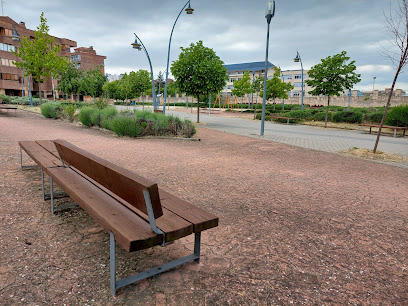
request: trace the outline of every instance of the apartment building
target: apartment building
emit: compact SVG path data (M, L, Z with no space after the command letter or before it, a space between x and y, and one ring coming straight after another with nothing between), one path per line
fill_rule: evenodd
M265 70L265 61L260 62L254 62L235 64L224 65L227 68L228 80L223 92L227 95L232 96L232 92L234 81L241 80L243 75L248 70L250 74L251 82L255 78L259 76L264 76ZM272 63L268 62L268 76L273 76L275 66Z
M95 49L94 51L93 46L88 47L90 48L83 47L75 48L73 53L71 55L71 59L73 63L75 63L76 67L80 70L90 70L95 68L99 68L103 75L104 73L105 75L104 65L104 61L106 57L107 56L97 55Z
M283 81L287 83L289 83L295 87L288 93L289 98L290 97L300 97L302 92L302 71L300 70L286 70L281 72ZM304 93L304 97L310 97L309 91L313 90L313 87L311 87L306 84L306 80L308 79L308 70L303 70Z
M20 37L28 37L33 40L35 35L34 30L27 29L24 22L17 23L9 17L5 16L0 16L0 94L4 94L14 96L21 96L24 92L24 96L29 96L29 84L33 95L38 94L39 90L38 84L34 82L30 76L29 83L27 77L23 77L23 71L15 66L13 62L18 62L22 61L11 52L17 51L20 46L20 42L12 39L15 30ZM96 65L100 66L102 73L104 73L104 69L103 64L106 57L97 55L93 48L76 48L73 53L71 49L77 47L77 42L69 39L64 38L54 37L56 43L62 46L59 55L67 58L68 60L72 60L72 56L80 56L80 65L81 69L87 69L92 68ZM57 80L51 80L51 77L40 86L43 93L43 97L52 97L53 88L56 88L58 84ZM56 91L56 98L60 95Z

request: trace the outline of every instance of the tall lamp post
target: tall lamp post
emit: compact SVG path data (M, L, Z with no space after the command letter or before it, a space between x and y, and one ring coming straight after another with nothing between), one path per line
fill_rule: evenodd
M301 64L301 88L302 95L301 106L301 110L305 109L304 108L304 78L303 67L302 60L299 54L299 52L297 52L297 54L295 58L294 57L294 62L300 62Z
M151 61L148 53L144 45L139 37L134 33L135 37L135 42L131 44L135 50L136 49L139 50L139 51L143 49L148 59L150 67L151 72L152 84L152 88L153 106L153 110L157 109L156 108L157 102L155 93L154 76ZM139 39L140 43L138 41Z
M167 97L168 75L169 69L169 65L170 51L171 41L174 29L177 22L180 16L184 9L185 9L186 13L189 14L193 14L194 9L192 9L190 4L190 0L183 6L174 23L171 33L169 41L168 51L167 64L166 70L165 87L163 105L163 114L165 114L165 110ZM186 7L188 3L188 8L186 8Z
M13 33L11 37L12 41L20 42L20 36L16 30L16 29L13 25ZM31 89L29 76L27 76L27 80L29 92L30 102L30 106L33 107L33 105ZM22 96L24 96L24 67L22 70Z
M374 87L376 78L374 75L373 80L373 96L374 94Z
M266 88L267 78L268 62L269 40L269 32L271 19L274 17L275 11L275 1L273 0L269 0L266 2L266 6L265 17L267 21L267 33L266 50L265 67L264 84L263 99L262 110L261 127L261 131L260 136L263 136L264 134L265 111L266 109Z

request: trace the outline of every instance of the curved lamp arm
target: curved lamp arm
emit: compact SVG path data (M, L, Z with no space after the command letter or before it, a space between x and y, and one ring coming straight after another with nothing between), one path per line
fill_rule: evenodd
M169 41L168 51L167 64L166 70L165 89L164 93L163 110L163 114L165 114L165 110L167 97L168 76L169 70L169 65L170 49L173 32L176 24L181 14L186 7L190 2L190 0L187 1L187 2L180 11L174 23L171 33Z
M153 70L150 58L146 48L143 43L141 39L134 33L135 37L139 40L148 59L150 67L151 72L152 84L152 89L153 105L154 110L156 107L157 102L155 92L154 77Z

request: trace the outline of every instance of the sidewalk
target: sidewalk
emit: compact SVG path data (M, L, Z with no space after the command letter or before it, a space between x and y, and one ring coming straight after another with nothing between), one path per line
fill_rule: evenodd
M263 139L285 144L327 152L334 153L355 147L360 148L373 149L376 138L376 134L369 134L354 130L344 130L328 128L322 128L303 125L290 125L275 123L269 121L265 122L265 127L264 136L260 137L261 120L251 120L252 116L248 119L226 117L219 113L209 115L200 111L200 122L205 124L206 128L222 131L238 135L247 136L259 139ZM401 155L408 157L408 137L399 137L395 138L384 134L380 139L378 150ZM166 114L172 114L181 118L189 119L194 122L196 122L197 115L194 109L192 114L189 110L182 109L174 110L170 107L170 111L166 110Z

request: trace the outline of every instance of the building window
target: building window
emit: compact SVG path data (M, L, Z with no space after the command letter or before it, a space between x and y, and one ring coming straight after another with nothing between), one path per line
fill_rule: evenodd
M301 79L302 78L302 74L296 74L295 77L295 79ZM307 74L303 74L304 79L308 78L307 77Z
M74 55L72 56L71 57L72 61L81 61L81 55Z
M1 79L4 80L10 80L17 81L19 80L19 76L14 74L5 73L1 73Z
M299 97L300 96L300 92L298 91L293 91L292 94L293 97Z
M233 89L234 87L232 85L228 85L227 89Z
M297 87L302 87L302 83L300 82L295 82L294 85L295 89Z
M291 80L292 79L292 75L291 74L289 75L285 75L284 73L283 78L283 80Z

